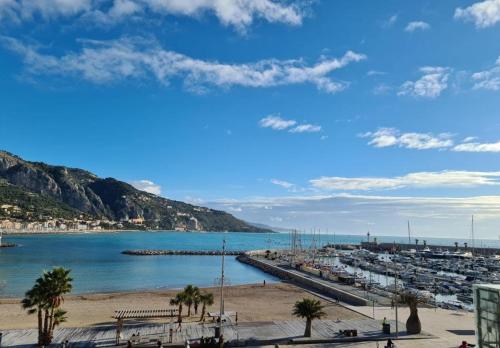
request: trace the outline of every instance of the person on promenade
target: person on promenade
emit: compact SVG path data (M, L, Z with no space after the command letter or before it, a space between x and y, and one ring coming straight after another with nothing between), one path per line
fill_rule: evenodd
M460 344L459 348L467 348L468 346L467 342L466 341L462 341L461 346Z
M179 316L178 321L178 325L176 329L176 331L182 331L182 318L183 317Z
M388 339L387 343L385 347L386 348L394 348L396 347L392 341L391 339Z

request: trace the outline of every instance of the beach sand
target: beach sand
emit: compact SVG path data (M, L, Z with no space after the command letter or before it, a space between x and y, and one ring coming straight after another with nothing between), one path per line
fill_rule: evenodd
M116 321L112 319L115 310L126 309L148 309L171 308L168 304L170 298L178 291L173 289L163 291L150 291L100 294L72 295L66 296L63 308L68 311L68 321L61 326L66 327L79 327L100 325ZM316 297L302 289L290 284L282 283L276 283L263 286L262 284L235 286L225 288L225 310L238 312L238 322L280 320L292 319L291 311L295 302L305 297L312 298ZM21 299L0 299L0 329L37 328L36 315L28 315L22 309L19 303ZM341 306L322 300L328 319L352 319L361 318L362 315ZM214 293L215 303L208 311L219 311L219 289L213 288L205 289Z

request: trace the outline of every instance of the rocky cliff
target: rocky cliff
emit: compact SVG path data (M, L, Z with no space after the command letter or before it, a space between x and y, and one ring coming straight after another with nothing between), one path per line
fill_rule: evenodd
M160 197L137 189L127 183L111 178L101 178L90 172L80 169L49 165L44 163L26 161L17 156L0 150L0 206L15 207L8 212L10 216L19 219L36 219L42 216L56 218L73 218L101 220L124 223L128 225L133 224L152 229L179 229L213 231L231 231L264 232L269 230L251 225L225 212L192 205Z

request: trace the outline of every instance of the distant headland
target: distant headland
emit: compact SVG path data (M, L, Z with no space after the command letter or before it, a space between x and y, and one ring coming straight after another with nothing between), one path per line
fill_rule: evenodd
M130 184L111 178L101 178L91 172L81 169L50 165L42 162L30 162L5 151L0 151L0 229L12 232L54 232L124 230L155 230L202 231L271 232L269 229L252 225L225 212L168 199L136 189Z

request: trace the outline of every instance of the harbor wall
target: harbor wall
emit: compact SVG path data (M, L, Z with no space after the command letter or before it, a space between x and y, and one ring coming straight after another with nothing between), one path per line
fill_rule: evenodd
M357 306L364 306L371 305L371 302L363 298L340 289L329 286L310 278L294 273L290 272L283 268L269 264L269 263L261 261L247 254L244 254L237 257L237 260L243 263L249 264L283 280L289 281L298 285L310 288L323 294L337 299L340 301Z
M374 252L397 251L416 249L416 244L402 243L388 243L366 242L361 242L361 248ZM427 246L432 250L439 250L453 252L457 251L464 252L470 252L474 250L474 254L487 255L496 255L500 254L500 248L483 248L475 247L474 249L469 245L467 248L463 246L458 246L458 249L454 246L433 245L427 244ZM422 251L424 247L421 242L418 246L418 250Z

